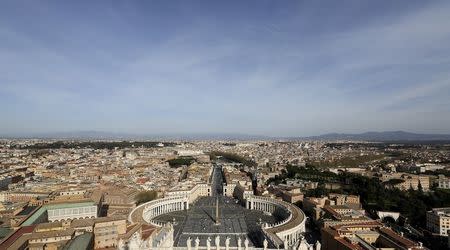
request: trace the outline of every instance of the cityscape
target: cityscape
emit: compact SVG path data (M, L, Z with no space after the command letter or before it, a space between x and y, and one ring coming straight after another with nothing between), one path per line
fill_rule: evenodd
M41 139L2 139L0 155L2 167L0 200L2 204L1 218L2 248L15 249L90 249L116 248L121 249L197 249L221 247L231 249L414 249L444 249L449 242L450 208L450 145L446 142L375 142L342 140L332 141L231 141L227 140L187 141L58 140Z
M0 189L0 250L158 250L450 250L450 1L265 1L51 1L0 1Z

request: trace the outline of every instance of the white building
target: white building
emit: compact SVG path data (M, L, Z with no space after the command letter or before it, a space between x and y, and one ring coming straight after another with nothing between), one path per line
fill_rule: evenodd
M48 221L52 222L55 221L59 221L77 219L93 218L97 218L98 214L98 209L97 205L93 202L83 202L81 203L72 203L52 204L47 206Z

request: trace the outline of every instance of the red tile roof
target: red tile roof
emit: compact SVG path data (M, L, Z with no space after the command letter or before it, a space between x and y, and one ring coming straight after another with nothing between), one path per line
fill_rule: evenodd
M7 237L0 245L0 249L3 250L3 249L7 249L18 239L23 235L26 234L32 233L35 227L35 225L30 225L32 226L25 226L18 229L8 236Z

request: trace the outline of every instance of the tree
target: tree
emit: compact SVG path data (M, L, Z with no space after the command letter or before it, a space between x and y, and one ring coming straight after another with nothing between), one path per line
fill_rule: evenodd
M168 160L167 162L169 163L170 167L176 168L184 165L188 166L192 164L195 161L193 157L187 156L189 157L181 157L174 159Z
M143 191L139 193L135 196L136 205L137 205L151 201L157 198L157 192L153 190L149 191Z
M419 193L423 194L423 188L419 179L418 185L418 189Z

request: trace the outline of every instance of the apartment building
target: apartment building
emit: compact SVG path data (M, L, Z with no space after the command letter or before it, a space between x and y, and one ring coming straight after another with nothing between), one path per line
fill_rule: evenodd
M421 186L423 191L428 191L430 188L430 180L429 176L423 175L418 175L403 173L386 173L388 174L383 174L380 178L382 182L389 182L387 181L396 179L401 181L399 183L395 183L393 186L401 190L407 190L411 188L414 190L418 190L420 185Z
M438 186L438 188L445 189L450 189L450 178L447 177L443 175L439 175L437 180Z
M398 234L389 228L385 227L380 223L376 221L368 221L370 222L354 223L330 226L322 229L322 249L333 250L356 250L365 249L369 250L386 249L413 250L423 250L428 249L419 242L416 242L406 238Z
M449 235L448 231L450 230L450 207L447 207L443 208L434 208L430 211L427 212L426 217L427 225L427 229L431 231L432 233L437 234L441 236L447 236Z

